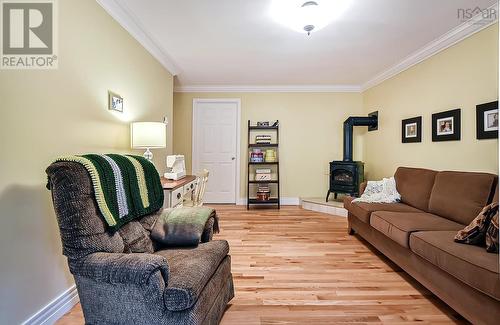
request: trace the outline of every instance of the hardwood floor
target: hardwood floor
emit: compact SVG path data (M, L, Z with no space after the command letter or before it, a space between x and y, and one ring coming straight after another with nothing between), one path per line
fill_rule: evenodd
M410 277L356 236L347 236L347 219L306 210L296 207L284 207L280 210L256 209L248 211L243 207L217 205L221 221L221 233L216 237L229 240L232 257L232 269L236 293L222 320L222 325L237 324L294 324L389 323L394 324L403 323L436 324L465 323L467 322ZM78 304L69 313L59 320L57 324L84 324L81 308Z

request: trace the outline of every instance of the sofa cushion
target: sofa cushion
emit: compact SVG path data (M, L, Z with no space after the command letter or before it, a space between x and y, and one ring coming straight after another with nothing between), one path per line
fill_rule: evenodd
M169 268L169 277L167 286L164 292L164 300L166 308L171 311L178 311L191 308L196 302L203 289L217 269L222 260L229 254L229 246L226 240L218 240L200 244L195 248L179 248L162 250L154 253L166 257Z
M423 212L411 213L405 213L381 211L377 211L371 214L370 223L371 226L404 247L409 247L409 237L412 232L434 230L459 230L463 228L463 225L435 215Z
M419 209L428 212L429 200L437 172L432 170L417 168L399 167L394 175L397 189L401 196L401 202L405 203Z
M410 238L410 247L413 252L456 278L482 292L500 301L500 284L498 255L489 253L482 247L460 244L453 241L455 235L455 231L430 231L413 233Z
M380 203L352 202L354 198L350 197L346 197L344 200L344 207L352 214L362 221L366 223L370 223L370 214L374 211L384 211L407 212L422 212L422 211L408 205L401 203Z
M455 242L473 245L484 246L485 244L485 239L487 231L493 217L498 214L498 203L491 203L482 209L479 215L468 225L463 229L458 231L454 238Z
M429 203L429 212L433 213L465 225L470 223L488 203L494 186L496 182L496 176L491 174L483 173L461 172L439 172L436 176Z

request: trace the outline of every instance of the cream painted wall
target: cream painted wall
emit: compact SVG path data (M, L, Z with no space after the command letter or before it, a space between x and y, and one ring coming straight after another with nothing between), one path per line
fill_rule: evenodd
M50 71L0 71L0 107L1 113L0 142L2 154L0 167L0 324L17 324L25 320L71 286L73 282L62 253L59 234L49 192L45 187L46 181L45 169L53 159L59 155L71 153L105 152L129 152L129 122L143 120L161 121L165 114L172 121L173 77L149 53L122 28L94 1L66 0L59 2L59 69ZM114 114L107 110L107 89L117 92L124 97L125 114ZM164 157L172 148L172 127L168 125L168 150L155 150L157 166L164 170Z
M324 197L328 188L328 161L342 159L342 123L348 116L363 114L361 94L357 93L174 93L174 153L186 155L187 170L191 171L192 140L192 107L194 98L241 98L241 164L240 168L241 180L240 198L246 197L247 147L247 122L250 118L254 123L258 120L280 120L280 174L282 183L281 190L282 197ZM362 141L357 130L355 139L354 158L362 161Z
M443 170L481 171L498 173L498 139L476 140L476 105L498 100L498 24L495 24L373 88L363 93L365 112L380 110L380 122L378 131L366 133L364 141L364 155L368 179L376 179L392 175L398 166L412 166ZM456 108L462 108L462 141L432 142L431 135L431 114ZM401 144L401 119L423 116L422 143Z

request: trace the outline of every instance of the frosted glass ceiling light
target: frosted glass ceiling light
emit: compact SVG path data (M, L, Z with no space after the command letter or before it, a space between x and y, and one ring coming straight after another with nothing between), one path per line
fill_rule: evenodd
M346 11L352 0L316 0L312 1L298 0L273 0L271 6L270 13L274 20L279 23L294 30L302 33L305 32L309 35L313 31L318 31L327 25Z

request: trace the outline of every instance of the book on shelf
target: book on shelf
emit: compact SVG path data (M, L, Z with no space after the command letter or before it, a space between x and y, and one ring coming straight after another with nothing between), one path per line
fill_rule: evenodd
M269 135L257 135L255 138L256 145L257 144L270 144L271 142L271 136Z
M271 175L270 173L268 174L256 174L255 176L255 180L258 181L270 181L271 179Z
M257 190L258 193L270 193L270 189L269 186L259 186Z

